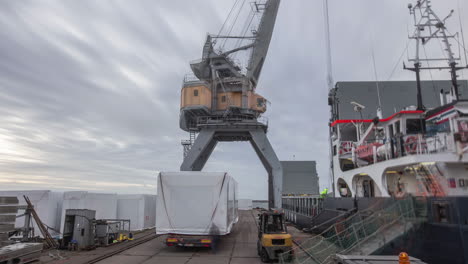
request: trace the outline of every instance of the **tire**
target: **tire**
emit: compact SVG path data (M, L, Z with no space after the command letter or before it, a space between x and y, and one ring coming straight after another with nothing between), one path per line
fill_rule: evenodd
M262 248L261 251L260 257L262 262L265 263L269 263L270 261L270 259L267 252L265 248Z

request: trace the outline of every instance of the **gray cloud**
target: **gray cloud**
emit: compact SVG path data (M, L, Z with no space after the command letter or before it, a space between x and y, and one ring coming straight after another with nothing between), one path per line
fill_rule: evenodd
M178 170L182 159L181 139L188 136L178 128L180 86L184 75L189 71L188 62L200 56L206 32L218 32L234 1L196 0L151 1L21 1L7 0L1 2L0 15L0 189L84 189L96 191L138 193L155 193L155 173L159 170ZM269 54L257 91L273 102L267 114L270 121L269 137L281 160L317 160L322 187L328 184L328 117L325 57L321 1L283 0ZM330 1L335 80L374 80L370 54L371 45L375 49L379 79L386 80L405 46L409 16L404 2L360 0L356 1ZM266 174L249 144L219 144L205 170L229 171L239 180L241 197L266 198ZM457 6L457 0L434 2L435 8L444 14ZM413 79L412 75L399 69L393 79ZM464 15L468 7L464 1L461 6ZM468 28L468 17L464 17L464 27ZM459 28L454 17L453 27Z

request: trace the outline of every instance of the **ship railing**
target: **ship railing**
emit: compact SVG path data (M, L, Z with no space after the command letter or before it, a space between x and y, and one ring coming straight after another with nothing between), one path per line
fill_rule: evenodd
M353 147L355 147L355 142L351 141L341 141L339 148L339 153L340 155L344 155L348 154L352 152Z
M332 263L335 254L346 254L369 249L368 244L366 248L366 242L374 244L378 241L377 243L383 246L390 241L386 240L385 231L397 226L403 226L403 234L409 231L413 224L420 222L416 214L413 197L408 197L401 200L397 200L389 206L381 210L376 211L368 210L360 211L353 215L343 220L336 223L320 234L302 242L298 245L301 250L295 250L293 256L293 260L290 259L291 252L286 252L280 255L280 259L279 263L306 263L321 264Z
M356 143L347 141L342 141L340 144L340 155L351 154L351 158L357 167L361 167L380 162L412 155L438 154L443 153L451 153L456 152L456 145L454 137L454 133L448 132L442 132L444 133L430 134L408 134L395 137L390 140L383 139L365 142L363 145L374 145L369 153L373 156L366 159L367 163L361 160L358 162L359 157L356 153ZM351 151L348 150L351 145Z
M298 214L309 217L313 217L317 215L322 211L323 205L323 198L319 195L312 195L306 194L308 195L283 195L282 200L282 207L287 217L291 222L295 222L294 219L296 214Z

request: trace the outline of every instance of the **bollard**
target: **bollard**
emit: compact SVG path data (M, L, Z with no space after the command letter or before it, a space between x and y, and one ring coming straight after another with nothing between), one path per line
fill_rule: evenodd
M399 264L410 264L410 260L408 254L404 252L401 252L399 255Z

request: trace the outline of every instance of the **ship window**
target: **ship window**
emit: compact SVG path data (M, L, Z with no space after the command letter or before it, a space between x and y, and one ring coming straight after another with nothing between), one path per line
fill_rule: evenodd
M337 147L335 144L333 147L333 156L336 156L337 152Z
M226 96L222 96L221 98L221 102L224 102L222 103L226 102Z
M390 138L393 138L394 134L393 128L393 124L389 125L389 134Z
M421 133L423 129L422 129L424 125L424 120L418 119L407 119L406 122L406 133L409 134L414 134Z
M395 134L400 133L401 132L400 125L400 121L397 121L395 124Z
M340 159L340 167L342 171L347 171L355 168L354 164L351 159Z
M199 93L197 88L196 90L195 88L194 92L194 96L198 96Z
M262 98L257 98L257 107L264 107L264 99Z
M434 206L434 214L435 220L436 222L445 223L449 223L450 219L449 218L449 205L446 203L435 203Z
M445 122L437 124L432 122L427 122L426 125L426 133L430 134L434 134L434 135L439 132L439 133L450 132L450 122Z

